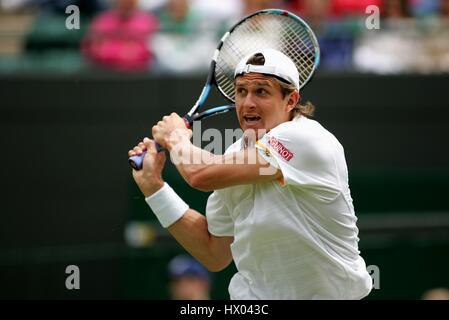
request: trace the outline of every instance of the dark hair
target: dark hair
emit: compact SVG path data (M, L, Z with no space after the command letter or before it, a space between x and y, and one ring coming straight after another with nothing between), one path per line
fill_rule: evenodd
M261 53L256 53L247 60L246 64L255 65L264 65L265 63L265 58L263 54Z

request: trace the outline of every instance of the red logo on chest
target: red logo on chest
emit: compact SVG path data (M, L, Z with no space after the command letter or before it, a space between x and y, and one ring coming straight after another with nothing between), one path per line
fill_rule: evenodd
M274 150L278 152L281 156L283 158L287 161L291 161L289 160L293 157L293 153L283 146L283 144L273 137L270 137L268 141L268 144L273 147Z

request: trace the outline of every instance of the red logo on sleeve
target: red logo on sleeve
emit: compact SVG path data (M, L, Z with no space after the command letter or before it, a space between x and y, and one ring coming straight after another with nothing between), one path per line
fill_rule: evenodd
M277 140L276 138L272 137L270 137L268 141L268 144L273 147L273 150L277 151L281 156L283 158L287 161L291 161L289 160L293 157L293 153L285 147L284 147L282 143Z

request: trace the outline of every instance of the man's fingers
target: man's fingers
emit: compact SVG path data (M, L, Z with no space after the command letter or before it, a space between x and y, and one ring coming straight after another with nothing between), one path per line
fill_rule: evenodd
M144 144L147 150L152 153L157 153L156 146L154 141L146 137L145 137L143 141Z
M156 159L160 166L161 164L161 167L164 163L166 159L166 155L165 152L160 152L156 154Z
M133 151L138 154L141 154L142 153L142 149L139 147L137 146L133 148Z
M139 147L143 150L141 151L145 151L147 149L144 143L142 142L141 141L138 145L138 147Z
M158 127L157 125L156 125L152 127L152 133L153 137L155 137L159 128Z
M138 143L138 146L136 146L131 150L128 151L128 156L131 157L136 155L140 155L143 152L147 150L147 148L143 142Z

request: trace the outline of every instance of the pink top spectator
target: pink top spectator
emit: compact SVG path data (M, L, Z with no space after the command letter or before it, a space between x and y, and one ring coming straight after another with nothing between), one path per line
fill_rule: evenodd
M140 71L147 70L154 57L149 48L150 38L159 25L155 17L148 13L140 11L135 11L126 17L117 10L113 10L101 14L94 19L87 36L83 42L82 49L84 55L93 61L101 65L114 69L124 71Z
M324 15L323 18L336 18L348 16L362 16L366 15L366 8L370 5L375 5L382 9L383 0L291 0L287 2L287 8L297 13L301 16L306 18L312 15ZM323 12L316 12L321 11Z
M338 17L343 16L353 15L362 16L366 15L366 8L371 5L374 5L381 9L383 4L382 0L333 0L331 6L331 11L333 15Z

